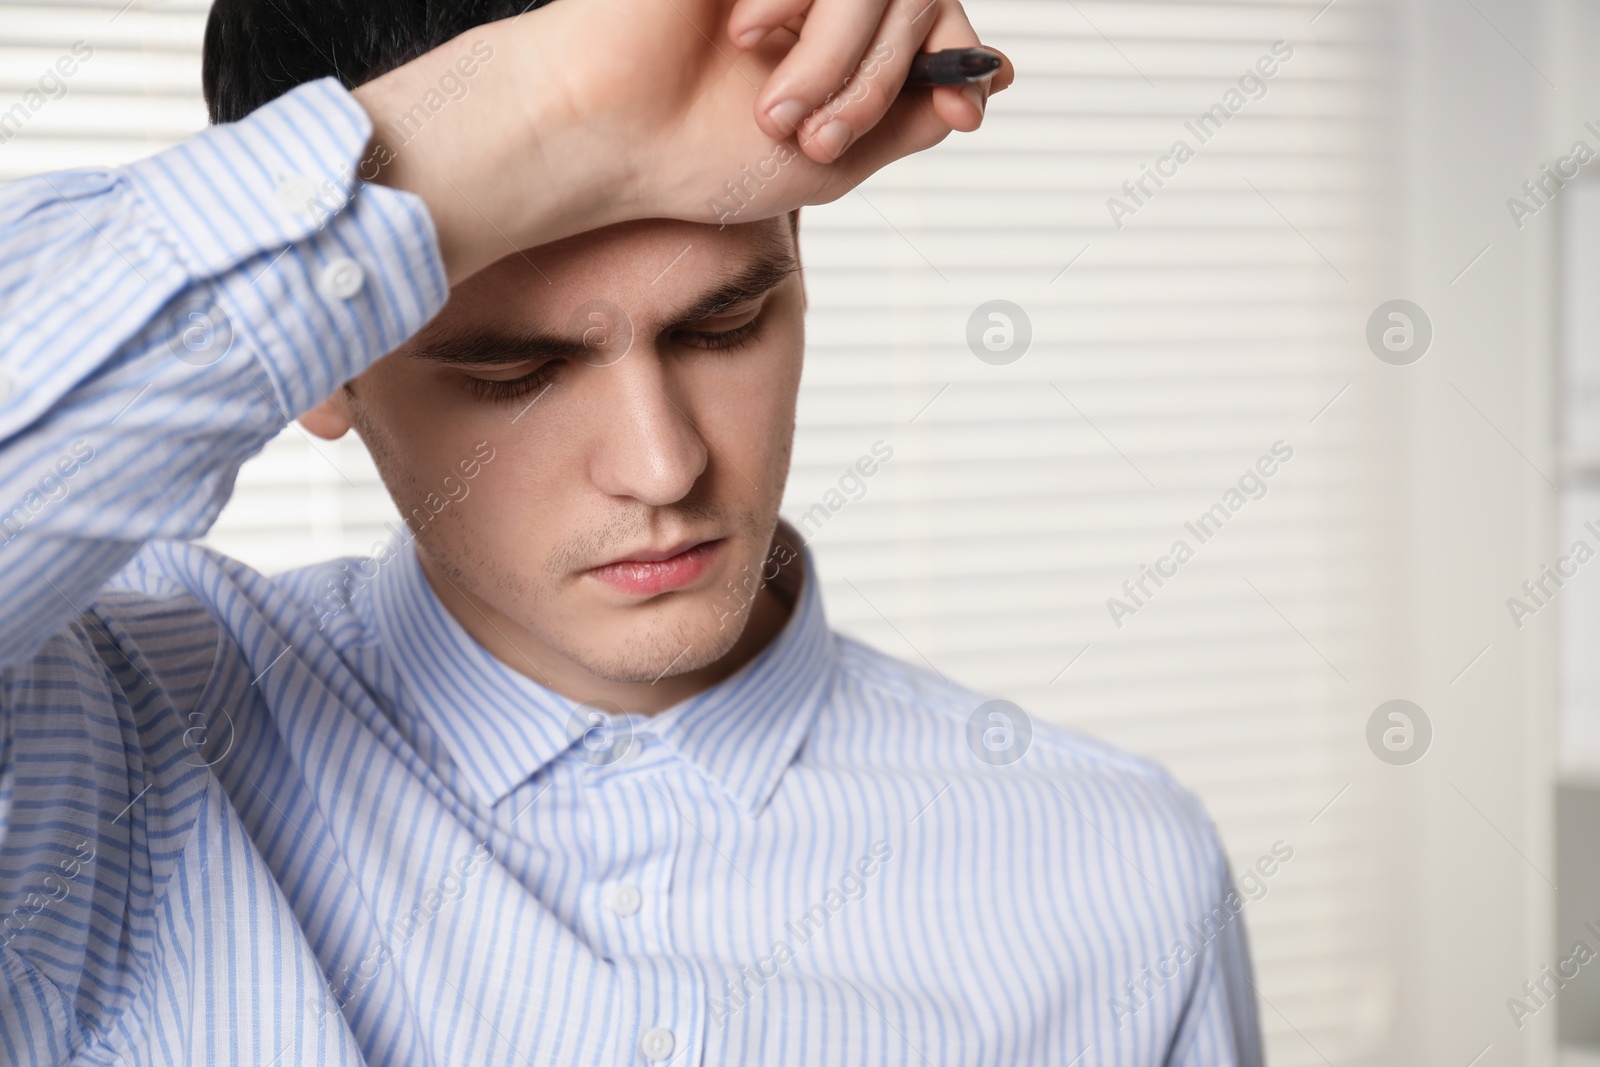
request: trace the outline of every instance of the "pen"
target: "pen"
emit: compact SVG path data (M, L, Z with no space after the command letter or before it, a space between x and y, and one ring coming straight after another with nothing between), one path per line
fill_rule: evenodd
M919 53L913 58L905 85L911 87L971 84L991 75L1001 67L1002 60L999 55L980 47L944 49L931 53Z

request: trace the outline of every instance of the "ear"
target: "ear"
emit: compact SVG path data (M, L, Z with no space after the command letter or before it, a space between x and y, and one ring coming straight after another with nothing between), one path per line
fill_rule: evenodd
M348 405L347 386L341 386L336 392L319 404L303 413L298 420L307 431L320 438L332 441L344 436L352 427Z

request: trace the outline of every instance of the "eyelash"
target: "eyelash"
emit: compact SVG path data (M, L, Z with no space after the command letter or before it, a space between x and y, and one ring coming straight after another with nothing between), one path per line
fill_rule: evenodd
M691 346L711 350L728 350L738 348L750 342L758 332L765 316L759 313L754 319L733 329L711 333L691 331L683 334L674 333L674 337L682 336L700 338L701 342Z
M469 386L479 398L491 402L501 402L513 400L546 386L553 378L559 361L550 361L528 374L511 380L490 380L468 377Z
M491 380L468 377L470 387L479 398L491 402L504 402L519 398L547 386L553 379L556 371L563 361L553 359L523 377L506 380ZM750 343L759 331L764 316L758 315L753 320L733 329L715 332L674 332L675 340L690 337L700 339L690 347L708 350L733 350Z

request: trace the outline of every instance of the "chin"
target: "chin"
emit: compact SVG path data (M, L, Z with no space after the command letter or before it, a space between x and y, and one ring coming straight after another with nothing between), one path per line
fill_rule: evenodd
M707 668L729 654L749 623L750 611L719 605L724 596L717 588L700 593L685 595L667 609L651 609L651 617L622 622L611 630L614 639L582 656L571 657L592 674L613 683L649 683ZM650 610L642 607L623 611L628 614Z

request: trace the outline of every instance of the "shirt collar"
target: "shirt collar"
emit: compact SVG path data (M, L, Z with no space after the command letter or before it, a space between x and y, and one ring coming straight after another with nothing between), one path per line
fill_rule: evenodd
M384 653L402 678L406 710L423 718L440 739L469 787L487 804L495 804L581 738L585 724L574 713L579 704L543 686L495 658L463 629L429 586L411 540L405 540L372 583L372 609ZM720 788L748 814L758 816L805 739L831 686L836 651L822 607L810 551L801 547L798 598L782 631L754 659L715 686L655 715L638 719L637 732L650 733ZM769 557L769 570L782 555ZM800 544L790 530L790 544Z

